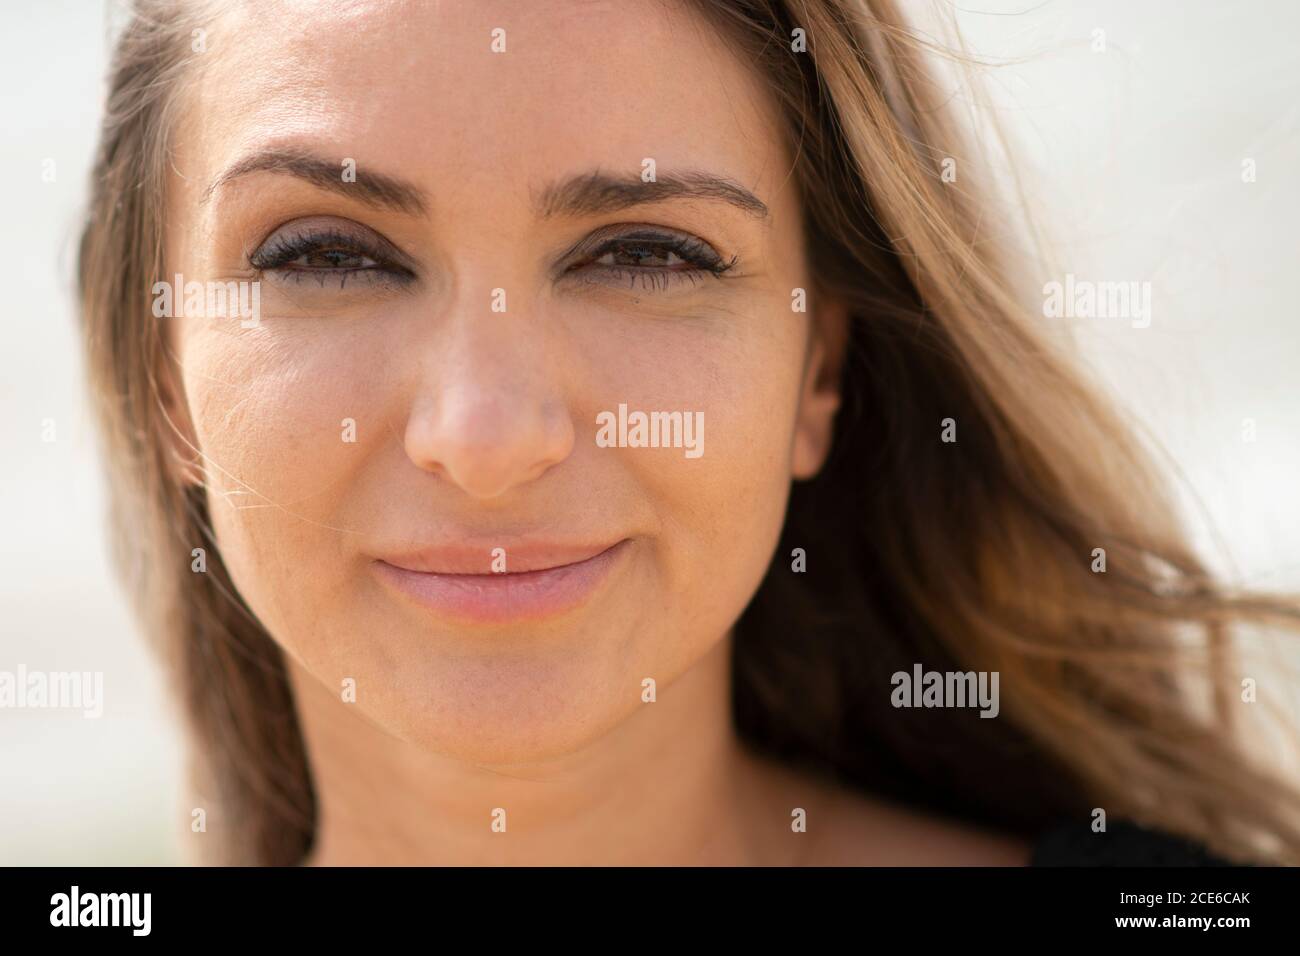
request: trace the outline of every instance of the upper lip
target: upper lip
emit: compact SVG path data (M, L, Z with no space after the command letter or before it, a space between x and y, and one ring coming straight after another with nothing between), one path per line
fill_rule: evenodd
M503 557L505 573L520 573L542 571L580 563L595 557L620 543L623 539L612 539L599 542L574 542L485 538L409 549L375 552L376 559L395 567L415 572L449 575L499 575Z

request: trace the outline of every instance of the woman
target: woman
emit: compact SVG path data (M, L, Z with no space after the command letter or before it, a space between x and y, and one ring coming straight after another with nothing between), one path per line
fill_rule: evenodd
M1125 425L1044 338L991 245L981 206L997 191L942 119L943 86L926 80L924 48L888 2L852 0L535 4L356 4L303 11L288 3L139 2L119 41L79 265L86 347L109 449L123 567L184 700L196 758L195 849L211 860L260 863L1005 864L1082 860L1147 827L1159 844L1239 862L1300 861L1300 804L1279 771L1247 754L1234 728L1249 717L1229 628L1235 621L1296 623L1290 602L1225 593L1184 545L1165 493ZM1059 831L1095 840L1061 860Z

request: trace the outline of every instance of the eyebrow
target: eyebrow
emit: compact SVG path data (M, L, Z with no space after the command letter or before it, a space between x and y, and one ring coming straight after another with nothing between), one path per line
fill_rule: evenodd
M369 205L386 208L414 215L426 214L429 203L423 191L412 183L399 178L368 170L363 164L357 164L354 181L343 180L344 165L342 160L333 160L297 150L274 149L261 151L237 160L217 177L205 190L201 201L206 203L217 189L234 180L252 173L268 171L288 174L304 180L318 187L357 199Z
M765 219L770 215L767 205L754 194L732 180L700 170L687 170L661 175L649 183L632 173L620 177L597 170L556 181L533 196L539 218L588 215L619 211L639 205L685 199L721 202L731 205L756 218ZM273 149L256 152L232 163L206 188L201 201L207 203L215 191L234 180L256 172L276 172L294 176L321 188L357 199L367 204L415 215L426 215L430 204L423 190L404 179L368 170L358 164L355 181L343 180L343 163L298 150Z
M759 219L768 217L768 207L754 194L732 180L699 170L687 170L657 176L654 181L645 182L636 174L616 176L598 170L564 179L548 186L534 198L540 218L587 215L619 211L637 205L681 199L694 199L727 203Z

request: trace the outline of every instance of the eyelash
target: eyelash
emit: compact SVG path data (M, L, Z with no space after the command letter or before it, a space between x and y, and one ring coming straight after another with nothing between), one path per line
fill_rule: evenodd
M567 276L589 266L593 272L603 273L606 278L587 278L583 281L605 284L627 280L631 289L639 282L647 289L660 289L685 281L695 283L708 276L719 278L736 264L737 258L725 260L707 243L697 238L657 232L636 232L606 239L580 261L564 271ZM250 264L260 272L275 272L287 281L301 282L313 276L323 288L327 281L336 282L341 291L351 277L373 284L405 285L416 277L410 270L393 262L390 256L355 235L335 230L318 230L304 233L274 236L250 256ZM636 250L657 257L676 256L687 268L596 265L600 258L624 250ZM330 253L339 253L348 257L370 260L371 264L351 268L315 267L294 264L296 259Z
M318 230L298 234L276 235L250 256L250 265L262 272L276 272L289 281L301 282L308 276L314 276L323 288L326 281L336 282L342 290L351 276L372 283L405 284L414 278L413 272L391 261L388 255L354 235L334 230ZM373 264L350 268L321 268L293 265L295 259L328 253L340 253L349 257L368 259Z
M583 266L591 265L604 256L625 249L646 251L655 256L665 258L671 253L690 268L650 267L633 267L613 265L593 265L594 270L605 274L607 279L586 279L591 282L628 281L631 289L640 281L644 289L663 289L672 284L684 281L694 283L707 276L719 278L736 264L737 258L725 260L705 242L697 238L654 232L641 232L612 237L602 242L578 263L566 270L566 275Z

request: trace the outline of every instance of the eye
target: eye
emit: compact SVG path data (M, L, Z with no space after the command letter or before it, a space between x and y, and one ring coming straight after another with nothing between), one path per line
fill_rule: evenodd
M628 283L630 287L639 284L644 288L663 289L672 284L686 282L693 284L708 276L719 278L735 265L736 259L726 260L708 243L695 237L654 229L642 229L611 236L595 237L587 243L589 251L579 252L579 261L568 268L564 275L576 275L585 281L612 284Z
M399 261L403 258L395 247L376 233L357 224L338 221L305 220L287 224L269 236L249 258L250 264L258 270L285 281L315 280L322 287L328 282L343 288L350 282L406 284L414 279L414 272Z

